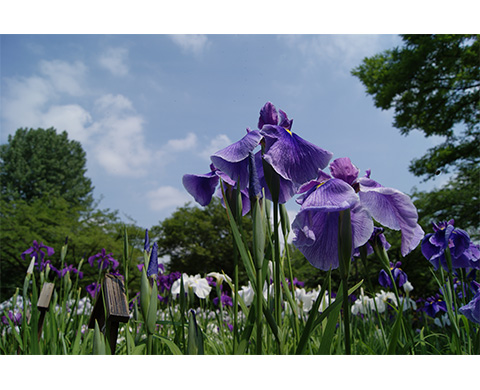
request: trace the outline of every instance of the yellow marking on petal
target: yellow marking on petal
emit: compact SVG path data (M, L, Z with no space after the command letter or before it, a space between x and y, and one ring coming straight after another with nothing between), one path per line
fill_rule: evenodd
M291 131L292 130L290 130L286 128L283 129L285 130L292 136L293 135Z

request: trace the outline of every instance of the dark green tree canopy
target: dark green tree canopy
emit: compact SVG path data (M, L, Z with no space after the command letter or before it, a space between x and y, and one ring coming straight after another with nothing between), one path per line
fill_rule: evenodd
M395 108L394 125L403 134L408 134L412 129L424 132L426 136L437 135L446 137L445 143L433 148L422 158L411 163L411 171L416 175L431 178L438 169L446 169L459 163L478 162L480 155L480 35L401 35L405 45L364 59L362 64L351 72L360 79L365 86L368 94L372 95L376 106L385 110ZM460 134L455 134L459 126L463 128Z
M0 174L2 199L9 201L20 199L29 202L47 195L63 198L72 205L88 206L93 202L92 194L93 188L91 180L85 176L86 170L86 155L80 143L73 140L69 140L66 131L58 134L54 128L45 129L29 129L21 128L16 131L15 135L9 137L7 143L0 146Z
M394 108L394 124L404 136L414 129L423 132L427 137L434 135L446 137L444 142L428 150L425 155L412 161L409 168L413 174L427 180L434 178L440 172L454 174L448 184L434 195L416 191L415 196L419 201L420 211L423 215L435 219L440 216L459 219L464 228L479 229L479 205L480 179L478 171L480 160L480 35L433 35L402 35L403 46L388 50L363 60L362 64L352 70L352 74L360 79L365 86L368 94L372 96L376 107L386 110ZM440 207L444 210L435 212L431 207Z

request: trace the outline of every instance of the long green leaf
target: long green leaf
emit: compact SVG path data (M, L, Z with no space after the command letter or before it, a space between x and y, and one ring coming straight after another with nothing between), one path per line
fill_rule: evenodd
M105 355L106 353L105 340L102 333L100 331L99 326L97 321L95 321L94 335L93 346L93 354L96 355Z
M309 339L310 335L314 328L314 322L318 314L318 310L322 299L325 294L326 288L326 284L324 284L313 306L309 312L309 316L296 350L296 354L302 354L306 345L306 344ZM329 270L327 276L327 280L330 276L331 270Z
M322 355L330 354L330 349L332 341L338 320L340 311L342 306L340 304L336 306L328 316L327 323L324 331L322 337L320 347L318 353ZM340 299L344 299L343 295Z
M167 338L163 336L154 334L153 337L157 338L163 341L167 346L170 350L173 355L183 355L180 349L174 342Z

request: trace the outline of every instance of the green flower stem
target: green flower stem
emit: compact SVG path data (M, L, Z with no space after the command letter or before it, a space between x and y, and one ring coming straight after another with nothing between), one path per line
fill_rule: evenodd
M281 326L281 282L280 274L281 260L280 253L279 230L279 209L278 202L273 202L273 214L274 220L273 224L274 232L274 291L275 313L275 319L278 326Z
M362 261L364 268L364 278L366 279L368 288L373 294L374 289L370 279L368 275L367 266L367 250L365 246L363 246L359 248L360 253L360 257ZM379 313L378 310L377 304L375 299L373 299L375 310L378 320L379 324L382 334L382 339L385 345L385 348L389 347L388 346L386 338L386 334L384 329L383 326L383 322Z
M352 234L350 209L339 211L338 236L338 244L339 266L340 276L342 281L343 297L342 306L343 304L344 327L345 331L345 354L350 355L351 353L350 326L350 321L349 316L350 312L350 308L348 296L348 282L350 265L352 254Z
M256 355L262 355L262 329L263 323L262 325L263 313L263 295L261 286L263 285L262 270L263 269L259 268L256 271L256 285L257 289L255 293L256 301L256 311L257 309L256 318Z

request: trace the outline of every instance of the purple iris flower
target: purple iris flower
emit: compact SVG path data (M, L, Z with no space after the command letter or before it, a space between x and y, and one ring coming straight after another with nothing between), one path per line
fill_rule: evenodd
M266 184L263 166L264 161L279 175L280 188L279 203L284 203L294 195L298 186L316 177L318 169L326 166L331 158L332 154L308 142L291 132L293 120L289 120L286 114L280 110L280 117L274 106L268 101L261 110L258 126L260 130L253 130L247 129L247 134L238 141L218 151L211 156L212 164L208 173L201 175L185 174L182 180L185 188L201 206L205 206L210 203L220 178L233 188L239 188L246 199L249 194L248 190L257 196L260 192L260 186L265 188L266 197L272 201L272 196ZM250 205L242 200L243 206L243 215L248 212ZM254 152L259 145L263 146L263 151ZM254 156L254 165L251 157Z
M148 253L150 249L149 242L149 238L148 229L146 229L145 232L144 247L144 251Z
M9 325L9 323L8 319L9 318L12 322L14 326L19 326L22 322L22 313L20 312L15 313L10 310L9 309L8 316L8 318L6 316L2 316L2 321L5 325Z
M80 279L84 278L83 277L83 272L77 269L72 265L65 264L64 268L60 270L56 269L55 267L50 264L50 268L56 273L59 278L62 278L68 273L78 274Z
M222 304L222 307L228 306L232 307L233 306L233 302L231 297L225 292L223 292L222 291L220 300ZM214 305L218 306L219 302L219 298L217 297L216 296L213 300Z
M223 198L220 186L219 185L219 179L222 179L225 183L227 195L236 191L236 183L226 174L211 164L210 167L211 171L205 174L195 175L197 174L185 174L182 179L183 184L186 190L194 197L195 201L202 206L206 206L211 202L213 195L221 199L223 205ZM242 213L243 215L247 214L250 209L249 195L247 189L241 190L243 208L242 209Z
M175 281L181 277L181 273L177 271L176 271L166 275L160 275L157 279L157 284L159 288L159 291L163 293L165 291L170 291L172 286Z
M260 112L260 117L258 125L261 134L264 138L265 145L263 159L282 177L293 182L296 187L300 186L307 182L316 178L318 169L324 169L328 164L333 154L301 138L291 130L293 120L289 120L286 113L279 109L280 116L271 102L267 102Z
M36 240L33 240L33 246L28 249L21 254L21 257L24 261L27 254L31 257L35 257L36 261L35 264L40 271L43 271L45 268L47 263L50 263L50 261L44 259L46 255L51 256L55 253L53 248L45 245L41 241L40 245ZM43 251L46 250L46 253Z
M350 209L352 229L352 254L354 249L364 245L371 237L374 230L373 219L384 226L396 230L401 230L402 236L401 252L404 257L418 245L424 234L423 230L417 222L418 218L417 210L408 196L395 189L384 187L369 178L370 172L364 177L358 178L359 170L351 162L349 158L340 158L333 161L330 165L331 176L319 170L319 178L304 185L297 191L304 194L296 200L302 206L291 227L295 235L293 242L298 249L302 252L312 265L319 269L326 270L338 268L338 223L340 211Z
M216 152L210 157L212 162L215 167L226 174L239 185L240 189L244 189L248 186L250 173L249 164L249 156L260 143L262 136L258 130L249 131L247 128L247 134L240 140Z
M383 233L384 229L380 227L374 227L373 233L372 234L370 238L364 246L366 249L367 256L372 254L374 252L373 247L374 244L376 240L377 241L377 245L379 244L386 250L388 250L391 246L386 239ZM360 248L355 248L353 256L354 254L355 258L360 256Z
M445 301L441 298L439 294L438 293L434 296L430 297L426 299L423 309L426 313L428 315L433 318L435 318L436 314L440 311L446 312L447 311L447 307Z
M390 270L394 279L397 283L400 288L407 282L408 278L406 273L400 268L401 262L394 263L396 264L390 263ZM382 269L379 274L378 280L380 285L385 288L392 288L392 281L386 271Z
M88 264L89 262L90 266L95 267L94 262L97 261L98 266L99 270L100 268L105 269L112 265L112 269L114 270L119 266L119 262L113 258L113 253L106 254L106 251L103 247L102 251L92 256L88 259Z
M158 250L158 244L155 242L153 245L150 257L150 259L147 271L147 276L150 277L155 277L157 276L159 271L158 260L158 254L157 256Z
M459 308L459 312L467 317L467 319L480 325L480 284L475 281L472 281L472 284L476 290L476 292L472 300L465 305Z
M463 268L473 268L480 269L480 251L479 247L471 242L468 233L461 229L454 227L454 220L452 219L447 222L433 223L433 227L434 233L430 233L425 236L421 245L422 254L428 259L436 271L440 265L448 272L448 265L445 256L445 251L448 247L451 253L452 269Z
M86 291L91 295L92 299L95 299L99 291L101 286L96 282L86 286Z

